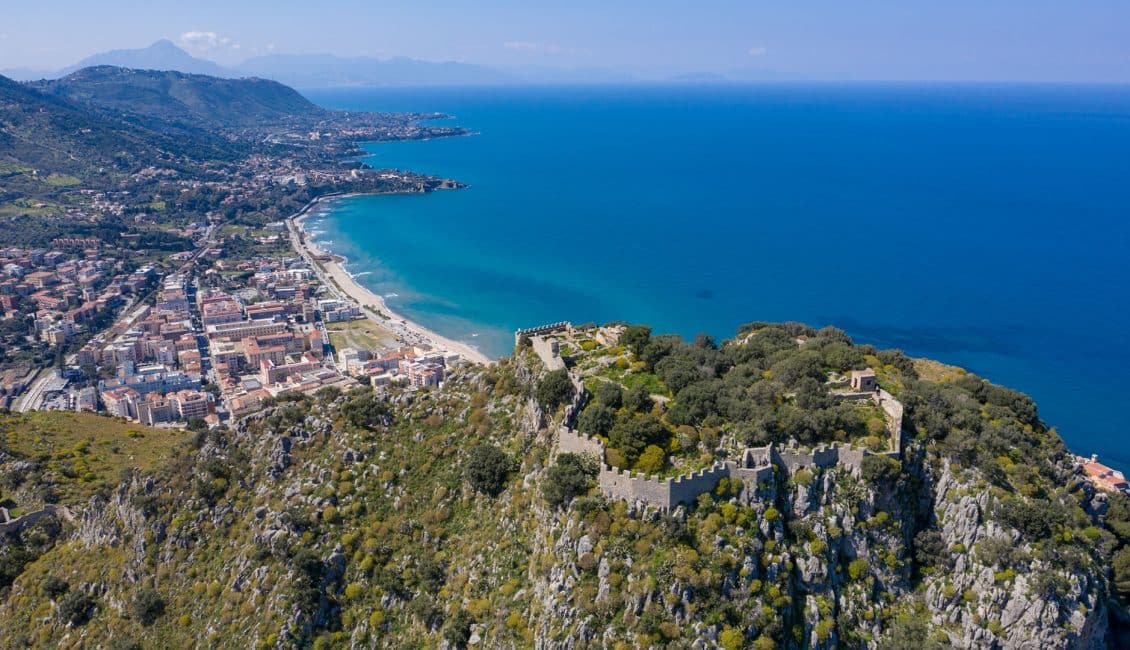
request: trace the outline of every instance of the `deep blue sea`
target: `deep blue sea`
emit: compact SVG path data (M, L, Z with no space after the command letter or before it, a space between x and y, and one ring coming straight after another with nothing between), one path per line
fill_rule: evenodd
M857 340L963 366L989 379L1028 392L1076 453L1095 453L1121 467L1130 465L1126 433L1130 256L1130 87L990 85L766 85L735 87L671 86L311 91L312 99L329 107L372 110L444 111L476 134L470 137L368 146L373 166L416 170L469 182L469 190L341 200L314 226L363 282L413 319L497 355L509 354L514 329L557 320L647 322L659 331L729 337L742 322L792 320L841 326Z

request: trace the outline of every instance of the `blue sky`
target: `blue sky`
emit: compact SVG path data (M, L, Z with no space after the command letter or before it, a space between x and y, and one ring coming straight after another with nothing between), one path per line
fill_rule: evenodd
M227 63L270 52L412 57L507 66L596 67L641 72L680 73L754 68L773 71L786 78L846 80L893 79L939 80L1130 81L1130 0L953 0L946 2L811 1L803 3L759 0L682 2L656 1L487 2L447 1L402 3L354 0L194 0L138 2L122 0L40 0L36 2L5 2L0 23L0 67L57 68L106 49L145 46L161 37L175 41L197 55Z

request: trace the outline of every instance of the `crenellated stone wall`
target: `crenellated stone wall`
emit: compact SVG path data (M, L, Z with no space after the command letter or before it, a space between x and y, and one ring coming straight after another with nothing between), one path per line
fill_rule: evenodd
M559 426L558 431L558 448L561 452L592 455L599 462L603 462L605 449L604 444L598 439L581 434L564 426Z
M668 489L667 496L667 503L664 509L669 509L680 504L691 504L703 493L713 490L722 478L731 478L735 476L734 470L738 467L734 462L717 462L710 468L699 471L672 479L668 478L665 482ZM772 468L767 466L768 473L765 478L772 477Z
M835 443L803 449L794 446L778 447L772 444L762 447L744 449L736 461L721 461L708 468L673 478L661 478L610 466L606 460L604 443L599 439L584 435L571 427L584 404L585 394L583 383L572 373L568 373L576 391L571 402L565 406L563 422L556 431L558 453L573 453L590 456L598 463L598 486L606 498L641 502L667 511L681 504L691 504L703 493L714 489L721 478L736 478L753 485L773 479L776 466L791 476L801 469L823 469L833 467L844 467L859 473L864 458L869 455L882 455L894 458L901 457L903 405L882 388L874 393L838 394L840 398L873 399L885 413L890 441L889 451L877 452L847 444ZM530 340L539 356L550 369L565 368L556 342L534 335Z
M712 490L721 478L735 478L754 484L773 479L775 466L792 476L802 469L824 469L832 467L844 467L854 472L860 471L864 456L881 455L898 458L897 451L875 452L848 444L820 445L811 449L769 446L743 449L739 462L721 460L709 468L673 478L661 478L610 466L605 460L605 446L601 440L587 436L562 425L557 432L558 452L573 453L590 456L599 464L598 484L601 491L607 498L643 502L667 511L680 504L692 504L700 494Z
M601 440L585 435L562 425L557 432L559 452L580 454L590 456L599 464L598 485L602 493L608 498L642 502L667 510L681 503L690 504L701 494L714 488L720 479L733 477L755 482L767 480L773 476L773 470L769 460L772 456L771 447L747 450L743 458L753 458L758 465L743 466L731 461L717 462L711 467L676 477L661 478L610 466L605 460L605 446Z
M515 341L515 346L517 346L523 336L530 337L566 331L570 331L572 327L571 322L565 321L535 327L517 330L514 335Z

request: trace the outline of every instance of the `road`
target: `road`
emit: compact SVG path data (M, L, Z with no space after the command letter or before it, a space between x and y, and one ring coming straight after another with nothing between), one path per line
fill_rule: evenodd
M42 402L47 388L55 377L54 373L49 369L41 369L32 382L28 390L21 395L14 405L14 410L21 413L38 409Z

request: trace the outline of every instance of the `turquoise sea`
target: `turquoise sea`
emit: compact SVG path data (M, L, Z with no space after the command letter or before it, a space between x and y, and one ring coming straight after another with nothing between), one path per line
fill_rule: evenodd
M754 320L793 320L840 326L857 340L942 360L1027 392L1076 453L1096 453L1114 465L1130 466L1130 449L1123 431L1129 399L1128 299L1130 292L1130 87L997 85L826 85L572 87L351 90L308 92L321 105L349 109L443 111L476 133L471 137L368 146L370 163L451 177L470 184L470 189L417 196L361 197L339 201L311 224L323 244L350 259L349 270L407 315L447 335L473 343L494 355L509 354L513 329L556 320L644 322L666 332L728 336L742 323Z

